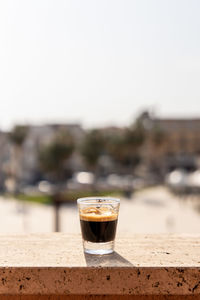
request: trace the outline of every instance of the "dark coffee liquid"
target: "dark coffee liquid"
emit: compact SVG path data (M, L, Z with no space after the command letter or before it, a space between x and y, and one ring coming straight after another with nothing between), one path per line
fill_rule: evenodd
M88 220L80 220L82 233L82 235L84 240L91 242L96 242L94 243L102 242L102 243L111 241L115 239L116 229L117 223L117 219L113 220L102 221Z

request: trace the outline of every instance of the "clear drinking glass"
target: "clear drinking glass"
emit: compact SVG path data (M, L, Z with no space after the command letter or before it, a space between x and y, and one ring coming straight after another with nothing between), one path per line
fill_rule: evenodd
M116 198L106 197L87 197L85 198L78 198L77 202L79 210L80 221L83 243L84 252L91 254L100 254L100 255L112 253L114 250L114 245L117 225L119 209L120 204L120 200Z

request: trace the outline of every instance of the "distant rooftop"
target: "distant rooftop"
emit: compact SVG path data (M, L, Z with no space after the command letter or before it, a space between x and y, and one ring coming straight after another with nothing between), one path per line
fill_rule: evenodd
M154 124L157 125L164 130L185 130L200 130L200 118L198 119L157 119L157 118L153 120Z
M152 116L147 112L144 112L139 118L143 123L146 128L151 128L155 126L166 131L183 130L192 130L196 131L197 129L199 132L200 128L200 118L159 118Z

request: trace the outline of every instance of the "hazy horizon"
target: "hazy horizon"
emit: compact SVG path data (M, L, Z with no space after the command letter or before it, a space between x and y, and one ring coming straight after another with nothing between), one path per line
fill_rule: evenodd
M1 85L0 94L0 129L8 129L17 123L80 123L85 127L95 127L111 125L122 126L130 124L135 117L143 110L150 109L159 117L183 118L200 117L200 38L199 34L200 24L199 12L200 8L200 2L193 0L162 1L156 0L126 0L122 1L62 0L58 1L40 0L33 1L17 0L9 0L0 2L0 81Z

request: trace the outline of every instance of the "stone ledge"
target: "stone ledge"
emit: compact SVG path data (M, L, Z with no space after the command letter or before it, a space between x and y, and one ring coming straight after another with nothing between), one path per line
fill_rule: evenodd
M53 234L0 236L0 295L17 295L141 295L200 295L200 235L135 235L116 239L116 251L113 255L99 256L83 255L81 240L80 236L57 233Z

